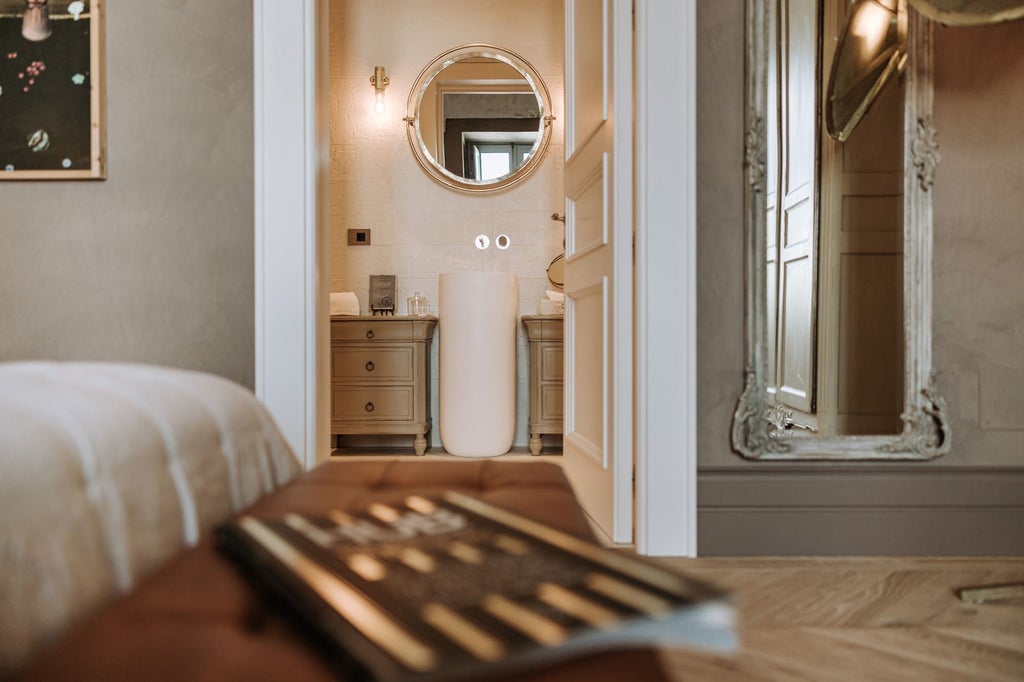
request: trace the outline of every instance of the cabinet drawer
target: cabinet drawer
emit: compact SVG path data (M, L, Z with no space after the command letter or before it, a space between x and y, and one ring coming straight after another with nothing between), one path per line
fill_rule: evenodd
M409 340L413 338L413 322L408 320L392 320L385 321L381 320L348 320L344 321L333 320L331 324L331 340L354 341Z
M561 384L556 385L543 385L540 389L540 420L561 420L563 417L563 388Z
M332 374L335 379L346 380L412 381L414 373L414 347L396 345L383 347L377 346L349 346L341 347L335 346L332 350Z
M559 342L563 340L564 336L564 320L562 315L543 316L537 315L532 316L523 316L523 322L527 328L528 338L532 341L554 341Z
M563 381L563 360L564 356L562 344L551 344L547 343L542 345L540 352L540 377L542 381Z
M337 386L332 389L332 419L337 420L350 420L364 422L387 421L410 421L414 419L414 386Z

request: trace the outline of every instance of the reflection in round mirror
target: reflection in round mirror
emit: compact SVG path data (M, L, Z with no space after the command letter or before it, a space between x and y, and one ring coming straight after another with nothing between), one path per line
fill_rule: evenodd
M826 104L826 122L829 135L841 142L846 140L893 75L903 68L906 58L906 12L900 6L899 0L854 0L845 18L830 76Z
M549 94L539 75L526 61L514 53L490 45L476 44L455 48L440 55L424 68L410 92L406 122L409 142L417 160L430 176L445 186L471 192L486 192L507 188L523 180L540 165L550 137L552 117Z

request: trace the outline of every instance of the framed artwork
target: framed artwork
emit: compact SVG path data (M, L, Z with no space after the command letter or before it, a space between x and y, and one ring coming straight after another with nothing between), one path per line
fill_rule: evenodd
M103 32L103 0L0 0L0 180L77 179L104 179L106 175L105 154Z

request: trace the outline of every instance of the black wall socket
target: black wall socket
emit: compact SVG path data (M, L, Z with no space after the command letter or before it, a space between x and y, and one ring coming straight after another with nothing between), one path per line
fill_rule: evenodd
M371 231L368 229L349 229L347 232L347 244L351 246L356 245L371 245Z

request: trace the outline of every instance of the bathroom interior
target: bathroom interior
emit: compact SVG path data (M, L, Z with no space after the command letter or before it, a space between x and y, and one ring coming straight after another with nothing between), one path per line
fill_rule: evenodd
M329 5L330 168L329 179L329 289L332 295L332 325L355 312L381 326L409 319L410 313L427 313L420 321L432 320L446 304L438 283L445 273L512 273L499 285L504 294L514 293L514 314L502 318L515 326L513 393L506 400L514 411L514 430L509 434L513 453L560 454L560 425L530 433L530 342L523 317L539 316L549 338L561 325L559 264L564 250L563 123L564 6L561 1L535 0L507 3L460 0L425 3L414 0L332 0ZM535 93L525 96L551 108L538 128L543 138L527 152L523 167L499 182L467 181L469 188L457 187L439 171L427 172L432 156L418 159L407 131L428 141L432 126L425 125L432 96L410 98L410 93L433 81L454 81L451 69L433 79L420 73L446 51L472 44L493 45L524 69ZM453 450L442 443L444 409L453 409L460 399L440 400L441 392L458 380L443 381L446 321L453 325L470 309L450 295L436 331L430 324L415 334L421 345L427 340L426 362L410 371L424 373L429 385L425 416L433 421L425 442L415 447L409 434L384 427L388 407L364 398L363 385L340 397L336 383L331 391L334 404L351 398L352 408L344 418L352 429L338 423L338 407L333 408L332 437L337 454L379 452L437 454ZM460 366L450 361L447 367L465 377L475 374L465 368L467 350L494 345L486 340L462 338L462 351L454 346L464 334L449 330L449 345ZM382 305L379 292L371 298L370 276L393 276L394 300ZM561 373L560 342L537 349L548 359L547 374ZM502 442L465 448L468 457L503 454L509 447ZM507 68L494 59L466 59L463 53L454 67ZM512 79L499 73L473 79L503 91ZM352 355L353 376L367 375L373 363ZM562 399L560 385L547 387L546 400L553 403ZM336 336L332 331L333 377L339 376ZM451 431L457 422L480 422L480 415L448 419ZM374 351L358 330L359 352ZM399 413L407 409L409 395L396 396ZM450 432L444 440L457 441L460 435ZM485 402L500 402L491 391Z

